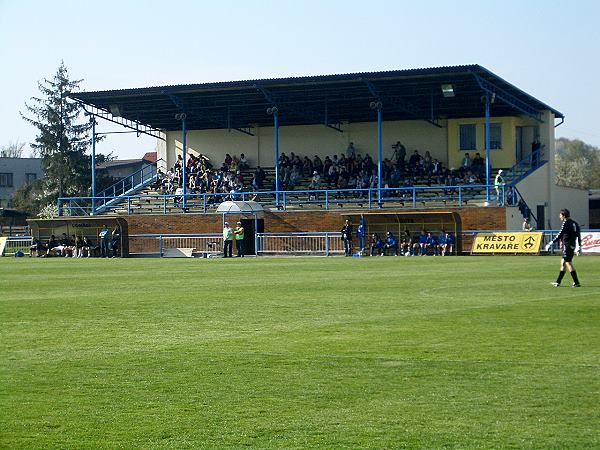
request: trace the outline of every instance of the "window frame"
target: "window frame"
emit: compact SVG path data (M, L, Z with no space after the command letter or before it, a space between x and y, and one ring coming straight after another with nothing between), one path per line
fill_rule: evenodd
M1 172L3 173L0 173L0 187L9 188L15 187L14 186L14 173L5 172Z
M472 151L477 151L477 123L465 123L458 125L458 147L459 151L463 151L467 152ZM463 134L462 130L467 126L472 129L473 134L472 137L472 141L468 142L465 142L465 145L463 145Z

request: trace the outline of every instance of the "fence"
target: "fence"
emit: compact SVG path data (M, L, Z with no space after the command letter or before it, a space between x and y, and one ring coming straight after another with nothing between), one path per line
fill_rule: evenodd
M381 208L387 203L399 207L413 208L424 207L454 206L459 208L477 206L486 200L486 191L492 191L491 199L504 203L504 186L500 187L500 199L496 199L496 192L493 185L460 185L456 186L422 186L374 189L344 189L249 192L209 194L165 195L129 195L98 197L59 198L57 207L59 215L72 216L84 216L95 214L92 205L101 201L103 212L123 213L128 215L145 212L164 214L175 212L206 212L226 200L255 201L264 206L276 207L282 210L295 207L318 206L327 210L345 204L364 205L369 208Z
M315 255L328 256L344 253L344 245L339 232L324 232L322 233L295 233L291 234L277 233L262 233L257 235L259 255Z
M344 250L339 232L294 233L290 234L278 233L260 233L256 235L255 240L258 255L301 255L328 256L338 254L343 254ZM221 254L223 243L221 234L191 234L187 235L163 234L140 234L129 236L129 252L131 256L164 256L169 249L184 248L194 248L196 252L209 255Z
M7 256L14 255L17 251L21 251L25 254L29 254L30 248L32 244L32 236L20 236L18 237L8 237L3 248L0 248L0 256Z
M258 256L283 255L329 256L344 254L344 248L339 232L316 232L312 233L258 233L255 238L255 244ZM196 252L206 255L221 255L223 241L221 234L140 234L138 235L129 235L129 252L131 256L164 256L169 249L184 248L194 248ZM2 256L12 255L19 250L28 255L32 240L31 236L7 237ZM458 234L457 239L462 245L462 253L469 253L476 234L483 232L498 232L498 230L468 230ZM549 242L556 234L557 230L538 230L544 233L542 246ZM552 254L559 253L560 249L556 246L549 252ZM587 230L581 233L599 233L600 230Z
M130 256L163 256L167 253L169 249L184 248L194 248L196 252L202 253L207 255L220 253L222 246L222 236L219 234L198 234L176 235L152 234L140 234L138 235L129 235L129 252Z

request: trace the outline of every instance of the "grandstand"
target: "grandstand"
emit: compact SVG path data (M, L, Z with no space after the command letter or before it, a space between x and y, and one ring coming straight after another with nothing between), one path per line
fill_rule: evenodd
M479 65L393 71L270 79L78 93L72 95L90 114L157 138L157 163L124 178L105 191L88 198L60 198L59 213L64 216L123 216L131 233L217 233L221 230L217 206L225 200L255 200L264 210L260 226L266 232L323 232L337 230L345 215L362 214L369 226L369 216L384 211L390 219L389 227L399 231L404 225L397 217L418 217L419 211L457 214L460 229L502 230L519 228L524 214L530 217L538 230L558 226L558 211L566 203L584 227L589 224L586 192L554 185L554 128L564 121L564 115ZM332 160L339 173L318 169L320 180L315 186L313 159ZM468 153L472 159L479 152L484 163L471 173L463 162ZM265 175L259 187L250 182L258 166L262 167ZM248 166L238 167L231 159L244 153ZM495 185L495 174L503 168L503 184ZM409 162L416 151L421 156L419 164ZM190 158L202 161L195 166ZM440 168L431 169L435 160Z

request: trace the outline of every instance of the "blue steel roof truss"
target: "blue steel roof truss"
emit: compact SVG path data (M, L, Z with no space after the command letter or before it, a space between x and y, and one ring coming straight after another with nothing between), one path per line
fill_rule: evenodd
M76 99L74 100L81 104L85 112L95 118L98 117L110 122L117 124L135 131L138 137L142 134L144 134L166 141L166 139L162 136L161 131L152 127L137 121L121 117L114 116L108 111L95 106L86 104L80 100ZM95 133L98 135L108 134L110 133ZM114 134L117 132L113 132L109 134Z
M559 119L564 116L481 66L472 65L454 67L293 78L257 80L143 88L114 91L74 93L71 97L102 112L101 117L110 120L110 106L118 105L123 117L111 120L134 129L141 129L142 123L149 130L146 134L180 130L181 122L175 119L175 114L186 109L188 130L217 129L234 130L251 135L255 127L273 127L273 118L266 113L267 108L278 105L280 125L299 125L320 124L341 132L346 123L375 122L376 118L368 105L375 100L384 103L385 121L400 120L424 120L438 127L447 118L474 118L483 116L482 95L495 93L496 99L492 112L493 116L527 115L541 121L541 110L551 109ZM452 84L456 96L449 98L443 97L441 84ZM176 103L166 93L178 98Z

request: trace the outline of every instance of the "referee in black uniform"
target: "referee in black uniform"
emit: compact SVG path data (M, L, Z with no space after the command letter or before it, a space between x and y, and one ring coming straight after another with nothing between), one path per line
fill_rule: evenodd
M580 287L580 285L575 268L572 262L575 252L581 248L581 240L580 227L575 221L570 218L570 213L568 209L562 209L560 212L560 218L562 221L562 226L558 235L546 246L547 252L553 244L560 241L562 245L563 252L560 267L560 271L556 282L551 283L555 287L559 287L565 274L565 266L569 271L573 280L573 287Z

